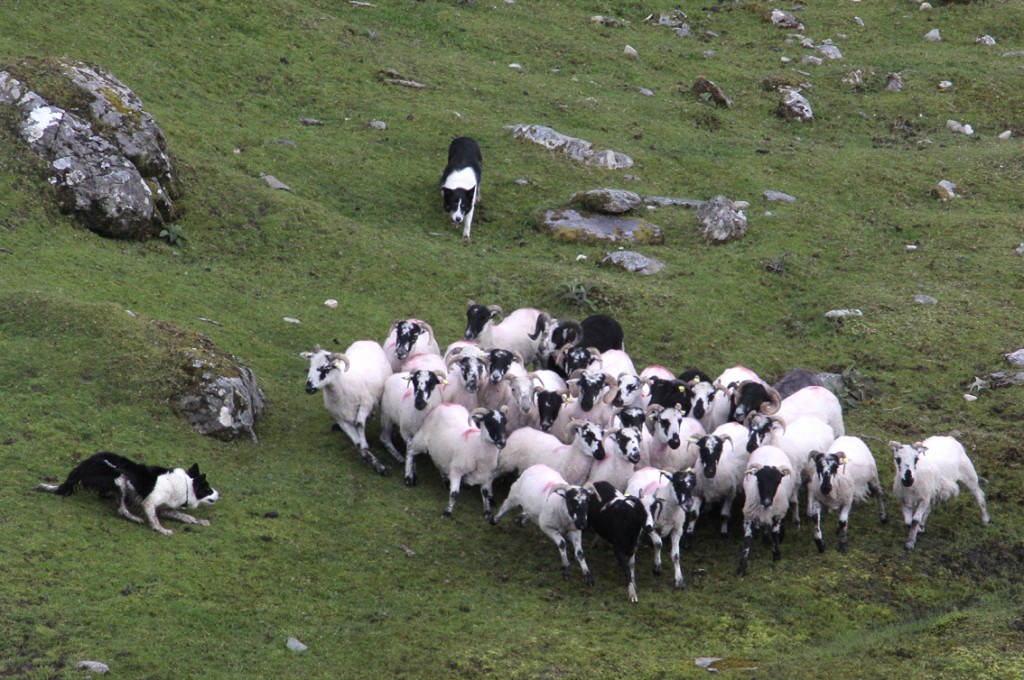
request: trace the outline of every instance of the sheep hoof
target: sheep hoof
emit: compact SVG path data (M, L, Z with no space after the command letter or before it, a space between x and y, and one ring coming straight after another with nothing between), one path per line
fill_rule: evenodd
M823 554L826 550L825 543L823 540L816 540L816 543L819 554Z
M841 542L839 548L839 552L842 554L846 554L848 550L848 544L845 542Z
M416 476L415 475L409 476L404 477L404 482L407 487L412 487L416 485Z
M562 573L563 579L567 581L570 580L570 571L568 566L566 566L562 568Z
M915 546L915 543L911 542L907 542L905 545L905 549L906 551L910 551L914 550Z
M595 586L595 580L592 574L588 572L585 575L585 584L592 587Z
M443 518L451 519L452 517L452 511L446 509L442 514Z
M681 591L685 590L685 584L684 582L680 580L675 583L675 589Z

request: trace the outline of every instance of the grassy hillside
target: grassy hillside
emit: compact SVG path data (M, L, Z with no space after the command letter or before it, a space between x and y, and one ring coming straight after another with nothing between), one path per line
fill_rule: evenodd
M681 3L694 37L643 22L658 6L637 2L374 1L373 7L325 0L40 2L0 3L0 61L55 56L102 64L135 91L164 131L183 186L182 244L101 240L55 209L38 163L20 147L9 113L0 113L0 456L3 467L0 563L0 677L79 678L78 660L103 660L117 677L662 677L702 677L694 658L714 656L767 677L1015 677L1024 669L1022 388L981 389L974 403L962 398L977 377L1008 368L1002 354L1024 346L1021 207L1024 56L1024 4L996 0L962 3L812 3L797 13L814 45L831 39L844 58L815 65L799 63L812 50L762 17L775 3ZM424 460L416 489L374 474L331 424L320 397L305 395L303 352L317 343L339 351L358 338L382 339L399 316L427 319L444 345L462 336L466 300L581 317L590 312L562 295L574 285L587 285L594 309L620 319L635 363L718 371L742 363L771 381L794 366L855 374L878 394L847 409L847 430L869 442L888 489L893 469L885 442L956 433L984 477L993 525L982 529L969 495L940 505L912 554L890 492L891 523L881 526L869 504L853 511L850 553L816 553L810 526L790 527L777 564L757 545L745 580L737 579L739 521L724 542L705 524L684 560L688 588L675 593L669 575L651 575L649 546L637 558L640 603L630 606L610 549L586 544L597 586L561 580L554 546L535 529L482 522L476 489L463 493L451 522L441 518L445 494ZM646 215L666 231L666 244L637 249L668 264L660 275L640 278L599 264L609 247L556 243L535 228L539 211L600 185L701 200L719 194L750 202L748 236L727 245L706 245L690 210L666 207ZM118 518L110 505L85 493L61 500L31 491L41 480L61 477L79 459L104 448L165 465L200 464L224 498L202 514L212 525L163 537ZM205 440L170 413L165 352L150 330L152 318L206 335L254 369L269 403L255 443ZM484 153L483 198L467 248L440 209L437 182L451 137L476 136ZM627 153L637 162L628 172L588 168L513 138L503 126L534 122ZM766 80L806 83L816 122L804 125L779 119ZM700 74L720 85L735 105L721 109L689 92ZM956 183L963 197L941 203L929 191L942 178ZM388 69L427 86L414 90L382 81ZM850 306L865 314L838 324L824 312ZM795 203L766 203L768 188L798 197ZM293 189L273 192L258 174L272 174ZM974 126L972 137L948 131L949 118ZM903 92L884 89L890 71L903 74ZM289 635L310 645L302 655L285 649ZM862 86L843 81L855 69L866 69ZM591 22L595 14L622 19L618 27ZM935 27L943 41L922 40Z

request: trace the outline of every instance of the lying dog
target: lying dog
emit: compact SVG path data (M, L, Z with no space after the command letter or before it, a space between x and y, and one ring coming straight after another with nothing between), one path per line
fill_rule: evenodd
M470 232L475 207L480 199L480 183L482 175L482 157L478 143L470 137L457 137L449 145L448 162L441 176L441 186L444 210L449 213L454 227L463 224L463 242L470 241Z
M61 485L40 484L35 490L65 496L71 495L78 487L105 495L114 494L119 502L118 514L134 522L144 524L147 519L152 529L169 536L172 532L160 525L159 516L190 524L209 526L209 520L195 518L179 510L179 508L193 508L214 503L219 499L219 493L210 486L196 464L187 470L180 468L171 469L137 463L123 456L110 452L100 452L78 464ZM142 509L146 519L133 514L128 508L129 503Z

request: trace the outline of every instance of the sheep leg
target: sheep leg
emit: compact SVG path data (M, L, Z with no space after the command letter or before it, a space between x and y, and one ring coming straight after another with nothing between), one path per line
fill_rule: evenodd
M628 555L620 549L614 549L615 556L626 578L628 594L631 603L636 603L638 600L636 589L634 563L635 565L635 555Z
M508 496L499 508L497 513L488 518L491 525L497 525L504 515L514 507L518 506L518 500L513 496ZM519 518L517 518L516 522L520 527L525 526L525 522L520 525L519 522ZM525 516L525 513L521 513L520 518Z
M822 509L819 503L813 510L808 513L816 519L816 523L814 535L815 542L819 553L820 554L825 552L825 544L821 527L821 521Z
M415 458L419 451L410 448L407 452L405 463L405 469L404 482L406 486L411 487L416 485L417 475L416 477Z
M869 490L870 494L878 499L879 505L879 518L881 523L888 523L888 514L885 507L883 490L878 483L869 483Z
M682 531L681 525L674 528L670 536L671 546L671 558L674 566L675 588L679 590L685 589L684 577L681 567L680 542Z
M781 558L780 544L784 533L784 520L780 518L772 521L771 530L771 551L773 562L779 561Z
M743 548L737 572L737 575L741 577L745 576L747 567L748 559L753 541L753 524L750 520L744 522L744 527Z
M653 531L649 535L650 540L654 549L654 553L653 574L657 576L661 574L662 570L662 547L663 543L662 538L657 531Z
M927 517L929 504L922 501L918 505L912 516L910 524L910 530L908 538L904 548L909 551L915 548L918 534L924 531L924 522ZM907 514L905 509L905 515Z
M524 528L529 521L530 517L528 513L522 511L517 517L515 521L516 525L520 528Z
M964 482L964 483L974 498L981 512L982 525L986 525L990 523L990 518L987 509L985 497L976 480L972 482L968 480Z
M848 520L852 504L848 503L840 509L838 530L839 540L839 552L845 554L848 550Z
M338 421L339 428L348 436L359 452L362 459L372 466L377 473L385 477L388 473L387 468L373 455L366 440L364 427L362 423L353 423Z
M721 510L721 523L720 534L722 538L728 538L728 525L731 518L732 507L735 496L735 493L726 498L723 502Z
M382 445L397 461L401 463L405 462L405 457L397 448L393 442L392 436L393 428L393 423L382 418L381 429L379 440Z
M693 500L690 511L686 513L685 520L686 525L685 532L684 546L688 549L692 548L695 526L699 516L702 503L702 499L697 495Z
M451 518L455 504L459 496L462 476L459 474L453 472L449 479L450 488L448 505L442 515L447 518Z
M594 578L586 562L582 545L582 531L570 530L569 534L574 550L576 560L580 566L587 586L593 586L595 582Z
M486 483L481 485L481 493L484 509L484 518L488 520L493 516L493 491L492 493L491 483Z

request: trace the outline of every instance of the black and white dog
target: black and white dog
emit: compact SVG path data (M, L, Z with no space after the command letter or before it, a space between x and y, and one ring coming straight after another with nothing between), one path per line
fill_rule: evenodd
M39 484L35 490L65 496L71 495L78 487L105 495L114 494L119 502L118 514L134 522L144 524L147 520L153 529L165 535L174 533L160 525L158 515L188 524L209 525L209 520L195 518L179 510L212 504L219 499L219 493L211 487L195 463L187 470L180 468L166 468L138 463L112 452L99 452L78 464L61 485ZM128 508L129 503L142 509L146 519L133 514Z
M457 137L450 143L448 155L448 162L441 176L441 186L444 210L450 214L453 226L463 225L463 241L468 243L475 206L480 201L480 183L482 175L482 157L478 143L470 137Z

